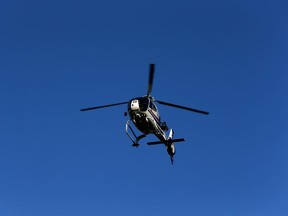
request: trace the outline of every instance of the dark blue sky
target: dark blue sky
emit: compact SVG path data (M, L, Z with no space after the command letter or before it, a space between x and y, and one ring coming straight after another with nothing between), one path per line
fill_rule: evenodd
M288 78L288 18L286 1L151 1L69 1L1 0L0 5L0 199L0 216L39 216L141 215L253 216L288 215L288 146L287 82ZM142 141L139 149L134 149L124 131L127 118L122 114L127 110L125 105L81 114L80 108L124 101L147 94L148 66L151 62L157 64L152 95L157 99L210 111L209 117L159 105L161 116L175 132L175 137L184 137L187 141L176 146L175 165L171 165L164 146L147 146L145 141L155 141L153 135Z

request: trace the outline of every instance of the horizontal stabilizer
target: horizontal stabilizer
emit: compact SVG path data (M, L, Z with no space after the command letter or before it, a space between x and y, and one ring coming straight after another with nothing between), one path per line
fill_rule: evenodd
M178 142L182 142L186 140L182 138L178 139L167 140L167 142L172 143ZM153 142L147 142L148 145L153 145L162 144L166 144L164 142L160 141L157 141Z
M154 142L147 142L148 145L154 145L161 144L165 144L161 141L156 141Z

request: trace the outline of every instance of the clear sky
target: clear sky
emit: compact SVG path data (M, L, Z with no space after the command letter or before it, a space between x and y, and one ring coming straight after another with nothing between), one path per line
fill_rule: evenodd
M0 216L80 216L109 215L208 216L288 216L288 132L288 103L287 98L288 82L288 5L287 1L246 0L240 1L187 1L155 0L141 1L123 0L92 1L34 0L0 0ZM81 108L125 101L147 93L148 67L151 62L157 64L152 95L157 99L205 110L211 113L207 116L158 105L162 119L175 131L175 138L186 138L186 142L177 144L174 167L170 162L164 146L147 146L146 141L156 141L153 135L142 141L139 149L132 148L124 129L127 118L123 114L127 109L126 105L83 113L79 111Z

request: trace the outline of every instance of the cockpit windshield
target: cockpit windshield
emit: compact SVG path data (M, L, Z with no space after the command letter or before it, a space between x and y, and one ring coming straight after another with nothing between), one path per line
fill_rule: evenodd
M140 111L146 111L148 109L149 103L149 99L145 97L143 98L138 98L140 109Z
M131 107L131 105L133 110L137 110L138 108L138 111L146 111L148 109L149 103L149 99L146 97L141 97L137 98L134 98L134 99L130 101L128 108L130 111Z

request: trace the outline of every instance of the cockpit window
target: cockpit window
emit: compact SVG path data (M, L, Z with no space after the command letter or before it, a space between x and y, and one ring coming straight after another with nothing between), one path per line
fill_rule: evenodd
M157 112L157 108L155 104L151 101L149 106L150 106L151 109Z
M129 112L131 109L131 105L133 102L134 101L138 101L139 106L139 110L137 111L141 110L139 111L147 111L149 104L149 103L151 104L150 100L146 97L138 97L140 98L135 98L131 100L128 106Z
M139 98L138 101L139 99L140 111L146 111L148 108L149 103L149 99L147 98Z

